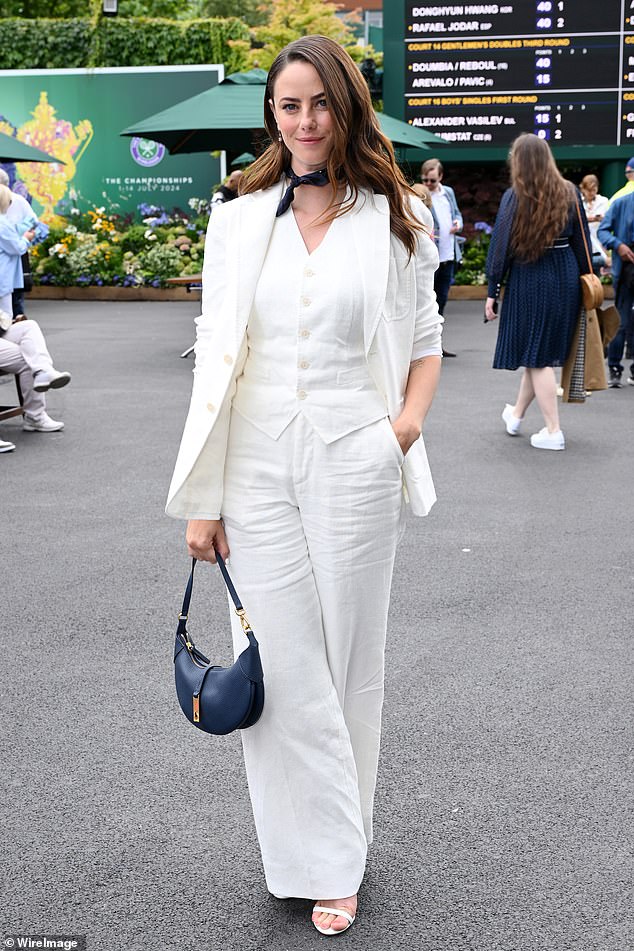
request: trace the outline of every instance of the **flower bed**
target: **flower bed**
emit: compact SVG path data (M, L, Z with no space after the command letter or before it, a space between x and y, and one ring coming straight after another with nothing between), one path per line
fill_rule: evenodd
M108 213L104 207L81 211L72 201L57 217L46 240L30 248L34 284L44 286L84 287L93 286L138 287L163 287L168 278L201 272L202 267L205 235L208 218L208 202L191 198L189 214L177 208L169 213L164 208L145 204L139 206L136 214L123 216L116 213Z
M103 208L93 208L83 212L72 202L61 210L46 239L30 249L34 284L44 287L85 287L164 288L169 278L198 274L202 269L209 203L203 199L191 199L188 214L177 208L168 213L164 208L145 204L139 206L136 214L123 216ZM465 242L462 261L455 274L454 285L483 287L487 283L485 268L492 227L483 220L472 225L474 236ZM608 283L610 278L604 275L603 282Z

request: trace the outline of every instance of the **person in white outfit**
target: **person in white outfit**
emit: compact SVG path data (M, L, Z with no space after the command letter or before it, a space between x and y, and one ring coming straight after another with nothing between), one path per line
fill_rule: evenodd
M12 293L19 268L21 274L20 259L34 234L30 230L21 236L7 215L13 196L9 188L0 183L0 371L18 375L23 399L23 429L28 432L54 432L64 428L64 422L53 420L47 413L44 393L51 388L59 388L68 384L71 378L68 372L55 370L42 332L36 321L28 319L12 321ZM13 451L15 444L2 440L0 444L0 452Z
M267 696L260 721L242 734L247 776L268 890L275 896L316 899L311 921L322 934L338 934L353 923L370 841L380 739L386 629L393 564L407 499L414 515L425 515L436 499L421 431L439 380L442 324L432 284L439 257L431 236L432 216L402 178L390 142L381 134L364 79L347 53L331 39L309 35L287 45L270 68L265 97L265 124L273 143L241 178L241 197L216 209L210 220L204 260L202 314L197 320L196 362L192 400L165 510L169 515L188 519L187 544L191 556L212 562L231 553L232 576L259 639ZM244 648L239 626L233 625L236 654Z
M595 174L587 174L582 179L579 186L591 236L592 258L593 270L600 277L602 267L606 266L608 262L607 255L598 238L598 228L606 213L610 203L607 196L599 194L599 180Z

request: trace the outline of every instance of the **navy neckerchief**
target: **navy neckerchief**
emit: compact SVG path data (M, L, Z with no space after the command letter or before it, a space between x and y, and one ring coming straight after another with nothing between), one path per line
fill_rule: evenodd
M321 170L301 176L297 176L290 167L285 173L290 182L278 206L276 213L277 218L287 211L294 199L295 188L300 185L309 184L317 186L323 186L329 183L329 179L326 170Z

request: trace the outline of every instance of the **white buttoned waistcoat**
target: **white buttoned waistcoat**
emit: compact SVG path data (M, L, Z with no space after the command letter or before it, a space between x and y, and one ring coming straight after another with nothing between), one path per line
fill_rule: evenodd
M203 274L202 314L197 320L196 359L192 397L166 507L167 515L184 518L217 519L222 504L224 468L231 406L247 355L247 326L283 188L282 182L272 188L245 196L215 208L208 227ZM432 281L439 261L436 248L429 234L420 234L416 253L410 260L400 240L391 235L388 199L362 190L350 222L363 289L363 343L366 366L392 420L401 413L412 355L439 348L442 319L439 315ZM409 450L402 465L406 496L415 515L427 515L436 498L422 435ZM411 199L416 214L431 232L432 216L419 199Z
M385 402L375 385L366 361L363 335L364 299L359 262L352 235L353 211L334 220L320 245L309 255L292 211L276 219L255 294L247 329L248 355L233 401L232 407L272 439L277 439L297 414L303 415L325 443L330 443L386 416Z

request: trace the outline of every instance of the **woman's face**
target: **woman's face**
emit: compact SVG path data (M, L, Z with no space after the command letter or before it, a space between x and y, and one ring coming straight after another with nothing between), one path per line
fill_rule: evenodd
M300 175L324 168L333 147L334 135L332 119L326 99L322 82L315 68L310 64L303 61L297 61L288 64L278 75L273 92L274 99L269 101L285 145L291 153L293 170Z
M584 195L590 200L591 200L596 196L597 192L597 184L593 182L589 182L582 185L581 189Z

